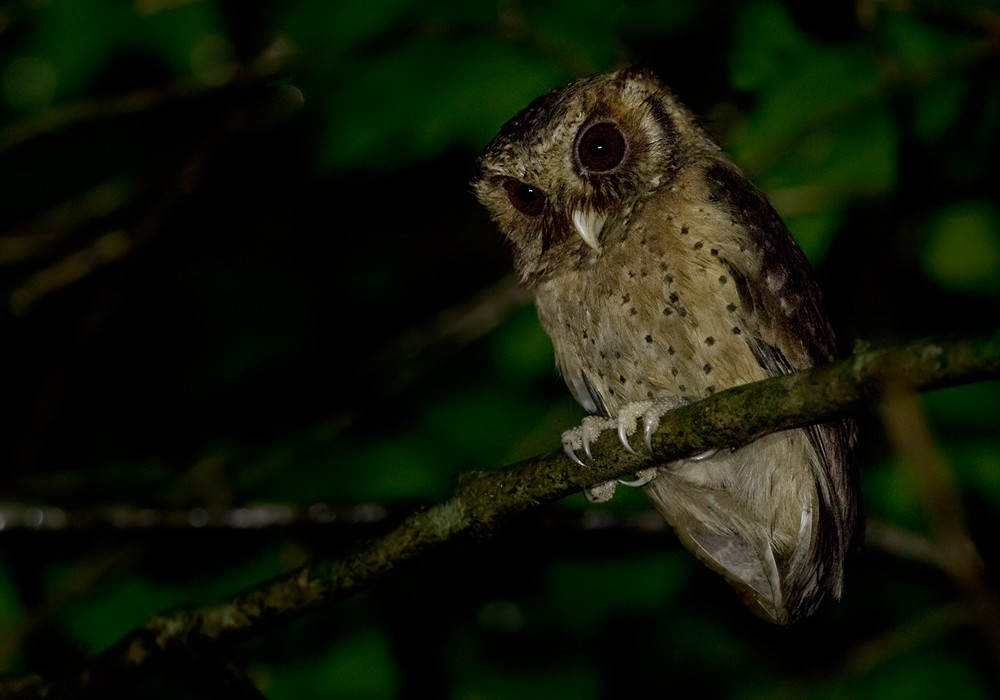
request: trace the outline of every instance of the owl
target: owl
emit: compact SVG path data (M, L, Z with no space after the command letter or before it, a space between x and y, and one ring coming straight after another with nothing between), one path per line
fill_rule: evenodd
M589 77L538 98L504 125L479 157L474 189L510 245L522 285L533 295L541 324L551 338L559 370L576 400L593 416L563 436L571 456L579 461L601 429L615 429L629 450L632 430L641 416L648 432L665 411L733 386L833 361L835 339L809 266L777 213L666 86L646 69L632 68ZM812 613L826 593L841 595L845 558L860 534L860 496L851 450L851 428L844 422L830 422L771 434L737 450L723 449L652 467L638 482L685 547L727 580L754 614L777 624L790 624Z

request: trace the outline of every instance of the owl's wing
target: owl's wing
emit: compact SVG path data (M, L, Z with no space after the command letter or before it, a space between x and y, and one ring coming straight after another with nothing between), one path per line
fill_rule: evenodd
M739 294L744 313L756 338L748 340L762 367L773 374L802 369L832 361L835 356L834 334L823 308L820 292L809 272L810 267L782 220L761 192L732 166L718 162L707 170L706 176L711 200L728 212L733 223L743 230L742 241L757 265L754 284L749 283L745 274L730 264L729 269Z
M750 542L735 532L720 533L696 521L689 521L681 526L674 526L678 537L685 546L699 557L707 566L723 576L732 586L746 606L759 616L778 624L787 622L786 604L783 599L782 578L771 547L759 545L767 540L762 535L757 542Z
M803 582L790 580L789 573L794 568L777 557L771 541L770 523L752 519L732 494L723 489L707 489L690 481L675 469L663 469L645 488L653 503L672 527L683 545L728 582L747 606L757 615L776 624L788 624L810 612L826 589L818 590L807 601L795 591ZM808 552L814 529L814 512L811 504L806 504L802 511L796 552ZM725 451L712 458L730 469L739 469L744 453ZM762 438L781 450L782 439L774 435Z
M706 172L711 200L728 212L733 223L745 231L743 242L757 267L754 278L762 283L750 284L744 274L730 264L730 273L739 293L745 325L744 339L761 367L773 376L833 361L836 353L832 328L822 307L820 291L808 271L810 267L779 216L761 193L731 165L719 162ZM817 492L816 527L812 527L809 542L800 542L787 565L785 589L808 599L811 592L830 590L839 597L843 571L843 560L856 535L860 499L854 475L853 457L849 448L851 429L845 421L808 426L805 430L815 456L811 465ZM785 600L786 607L794 611L801 601L808 606L810 601Z

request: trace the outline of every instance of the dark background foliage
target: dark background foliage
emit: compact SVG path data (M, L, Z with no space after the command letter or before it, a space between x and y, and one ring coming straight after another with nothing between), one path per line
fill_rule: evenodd
M551 448L581 414L555 374L550 347L529 305L510 292L508 254L469 190L476 154L504 121L539 94L588 73L645 62L670 84L771 198L817 269L845 354L856 341L874 344L995 327L1000 319L1000 5L993 1L517 2L378 0L362 3L177 0L27 0L0 5L0 662L9 674L65 668L163 609L208 601L372 537L413 504L441 499L461 471L493 468ZM348 602L237 647L232 656L268 698L336 697L587 698L698 693L700 697L994 697L998 691L999 630L979 611L995 602L989 585L953 563L969 534L989 570L994 569L1000 493L1000 390L992 383L929 394L899 428L886 431L878 411L861 417L860 451L872 538L851 569L844 598L794 630L775 630L747 614L725 586L650 522L642 494L627 493L596 509L579 497L514 523L494 538L459 542ZM164 673L143 686L144 697L213 697L217 681L193 667ZM378 504L333 521L316 505ZM960 498L957 510L919 465L931 465Z

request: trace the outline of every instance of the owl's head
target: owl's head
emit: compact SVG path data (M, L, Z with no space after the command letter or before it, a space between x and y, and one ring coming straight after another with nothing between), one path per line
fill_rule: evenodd
M480 172L474 184L478 196L514 248L515 263L523 281L530 286L553 274L577 267L598 256L611 230L625 230L621 225L643 201L670 184L684 161L698 150L687 145L717 148L702 133L689 113L657 78L645 69L629 68L612 73L587 77L539 98L505 124L479 157Z

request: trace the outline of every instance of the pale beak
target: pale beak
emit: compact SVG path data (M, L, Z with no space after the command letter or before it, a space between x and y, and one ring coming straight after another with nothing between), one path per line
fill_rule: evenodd
M600 215L591 210L586 210L576 209L572 211L572 221L578 233L589 246L597 252L601 252L601 246L599 240L599 236L606 220L606 216Z

